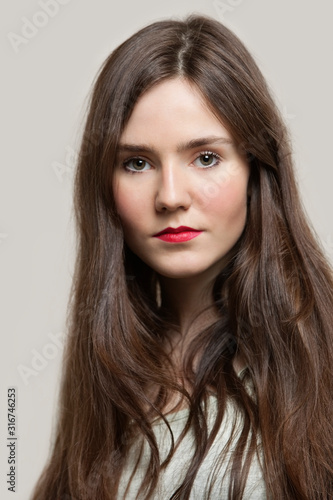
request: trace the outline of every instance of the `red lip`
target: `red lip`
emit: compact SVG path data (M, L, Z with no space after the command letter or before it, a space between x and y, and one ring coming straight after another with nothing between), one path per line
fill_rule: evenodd
M192 239L201 234L202 231L198 230L185 226L180 226L177 228L168 227L153 236L164 241L174 243L178 243L187 241Z

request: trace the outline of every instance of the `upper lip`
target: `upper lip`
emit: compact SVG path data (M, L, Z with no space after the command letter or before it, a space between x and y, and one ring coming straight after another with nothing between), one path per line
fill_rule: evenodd
M191 227L184 226L180 226L176 228L170 227L168 227L157 233L153 236L158 236L169 233L178 233L188 231L194 231L198 232L199 230L191 228Z

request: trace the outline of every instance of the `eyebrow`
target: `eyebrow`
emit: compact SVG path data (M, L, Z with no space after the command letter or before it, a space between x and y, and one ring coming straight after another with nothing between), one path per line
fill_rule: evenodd
M205 146L209 144L233 144L232 140L224 137L208 136L194 139L178 144L177 148L177 152L182 152L193 149L199 147ZM139 151L149 153L153 153L157 154L155 149L146 144L133 144L119 143L117 150L118 153L123 152L137 152Z

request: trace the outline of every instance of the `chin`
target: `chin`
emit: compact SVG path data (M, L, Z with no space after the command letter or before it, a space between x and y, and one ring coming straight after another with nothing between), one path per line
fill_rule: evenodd
M221 266L197 266L189 265L185 266L183 265L178 266L167 267L155 267L156 272L161 276L172 279L186 279L200 277L204 277L207 273L207 276L213 275L215 276L221 271Z
M169 270L171 271L157 271L159 275L165 277L165 278L176 279L183 279L192 278L202 273L197 273L192 270L186 271L183 270L178 272L174 270Z

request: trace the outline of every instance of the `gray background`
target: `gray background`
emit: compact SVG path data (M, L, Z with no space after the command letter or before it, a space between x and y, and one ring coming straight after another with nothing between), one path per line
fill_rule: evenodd
M254 55L270 84L292 132L296 168L304 204L328 257L333 260L332 196L332 87L332 3L328 0L228 0L217 2L210 0L171 0L160 2L150 0L113 2L105 0L62 0L57 12L41 15L43 0L18 0L1 4L2 93L2 156L0 189L1 345L0 498L27 499L47 457L56 402L62 347L61 334L64 330L65 311L73 267L74 243L71 217L73 164L78 146L85 104L95 74L103 61L113 48L142 26L162 18L182 16L191 12L204 13L224 22L238 34ZM17 494L7 492L5 475L8 471L6 442L7 428L6 395L8 386L16 386L18 394L17 421L18 444ZM26 42L18 39L15 51L13 37L21 36L28 19L40 25L37 29L30 28Z

